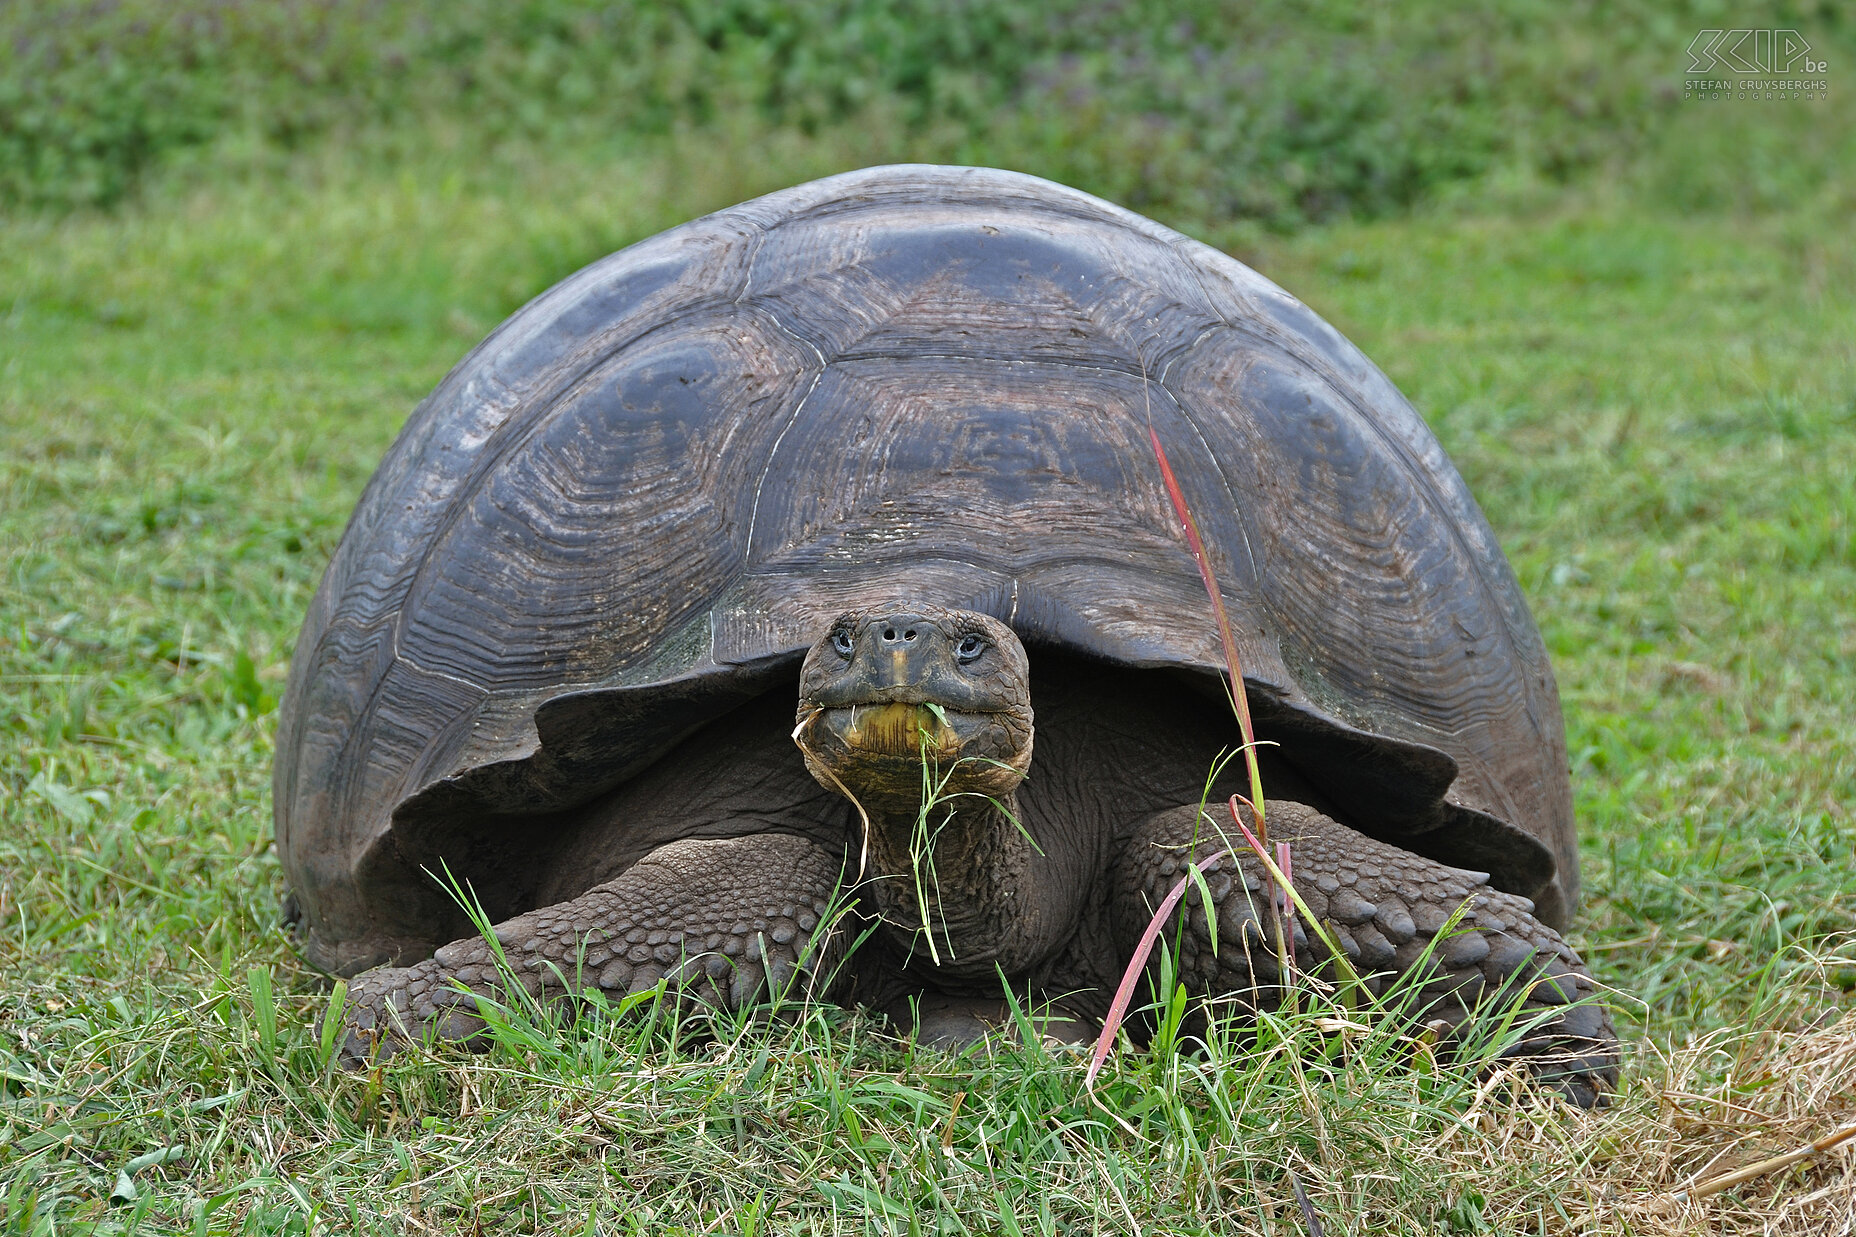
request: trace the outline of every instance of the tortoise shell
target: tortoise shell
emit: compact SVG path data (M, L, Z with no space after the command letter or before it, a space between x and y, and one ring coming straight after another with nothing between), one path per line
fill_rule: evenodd
M1234 259L1112 204L1031 176L970 167L892 166L849 173L770 195L685 224L596 262L534 299L477 346L415 411L364 492L303 623L279 726L273 793L278 851L307 921L311 960L349 972L432 937L446 897L427 875L455 835L501 839L498 863L518 863L533 838L640 771L697 728L759 693L792 688L802 653L840 610L901 596L983 611L1009 623L1025 642L1174 675L1212 693L1224 658L1201 581L1159 476L1148 427L1163 441L1225 597L1258 727L1364 831L1491 878L1563 925L1578 891L1564 725L1542 642L1487 522L1423 420L1377 368L1307 307Z

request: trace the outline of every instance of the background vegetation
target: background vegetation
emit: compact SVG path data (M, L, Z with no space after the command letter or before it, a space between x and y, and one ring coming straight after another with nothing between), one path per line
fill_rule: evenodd
M1848 108L1699 109L1681 97L1686 45L1702 27L1738 24L1804 28L1834 64L1856 44L1856 24L1835 0L1726 8L1710 2L1508 0L1501 5L1213 0L821 0L628 0L277 0L18 0L0 21L13 55L0 69L0 194L19 204L110 205L163 165L273 160L328 136L444 123L461 162L507 142L606 148L685 138L694 130L877 128L885 150L938 160L1024 166L1201 231L1249 218L1281 228L1342 216L1379 217L1489 177L1562 185L1598 168L1630 168L1655 200L1678 207L1789 204L1820 187L1849 141Z
M1856 618L1856 285L1852 27L1839 5L1296 3L683 3L24 0L0 18L0 702L0 1223L10 1232L597 1231L1303 1231L1291 1171L1329 1232L1848 1231L1856 1173L1848 1156L1761 1180L1692 1211L1654 1201L1694 1171L1753 1159L1856 1118L1856 829ZM819 174L902 157L1015 166L1101 193L1237 252L1336 322L1423 408L1501 534L1554 654L1567 710L1589 894L1579 933L1638 1047L1614 1112L1591 1120L1512 1100L1387 1040L1302 1018L1200 1056L1126 1055L1094 1107L1073 1064L1031 1052L974 1064L912 1054L859 1016L693 1044L636 1018L557 1034L514 1027L499 1052L331 1079L316 1022L328 996L279 928L267 798L272 722L296 626L359 489L410 407L489 328L538 290L601 254L701 212ZM1828 101L1684 100L1684 50L1698 29L1795 26L1828 63Z

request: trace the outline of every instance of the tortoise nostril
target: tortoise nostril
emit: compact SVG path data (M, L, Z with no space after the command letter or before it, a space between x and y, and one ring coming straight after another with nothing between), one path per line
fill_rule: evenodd
M875 629L879 634L880 641L886 645L916 642L922 629L905 620L901 622L890 621Z

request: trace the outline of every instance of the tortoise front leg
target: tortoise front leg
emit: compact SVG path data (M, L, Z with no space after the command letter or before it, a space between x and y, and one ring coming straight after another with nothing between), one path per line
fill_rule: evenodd
M1298 802L1268 801L1269 838L1291 842L1295 888L1375 991L1383 992L1397 976L1422 967L1421 1017L1458 1027L1483 1000L1526 989L1520 1019L1548 1016L1515 1047L1535 1072L1583 1108L1617 1085L1618 1045L1610 1017L1583 962L1556 932L1534 918L1531 901L1488 888L1486 875L1455 869L1363 835ZM1234 860L1216 827L1194 805L1161 813L1147 820L1133 838L1117 872L1114 915L1117 940L1126 957L1189 859L1199 861L1215 905L1217 951L1198 888L1189 886L1167 940L1177 940L1179 979L1195 992L1274 1005L1280 974L1272 940L1266 939L1265 871L1228 821L1223 832L1236 841ZM1313 971L1330 958L1320 939L1297 923L1293 944L1297 966ZM1460 906L1464 910L1450 934L1437 937Z
M812 949L813 936L829 929L828 916L843 860L814 841L786 834L762 834L723 840L685 840L661 846L616 878L570 900L531 911L496 925L495 936L515 977L531 996L558 996L594 988L616 996L648 990L668 976L673 987L714 1008L735 1011L788 988L799 969L830 978L843 951L842 930ZM454 941L414 967L373 969L357 977L350 989L342 1057L350 1067L428 1034L445 1039L470 1039L483 1029L472 993L506 1001L504 978L488 940L474 936Z

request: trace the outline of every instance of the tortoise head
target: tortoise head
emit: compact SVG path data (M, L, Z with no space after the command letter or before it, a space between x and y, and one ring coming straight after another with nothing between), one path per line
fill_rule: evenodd
M1029 698L1029 664L1023 645L1006 625L983 614L912 603L877 606L840 615L808 653L802 666L795 738L814 777L825 787L849 794L868 807L911 811L921 803L926 769L943 795L978 794L999 798L1011 793L1023 779L1032 755L1033 716Z

